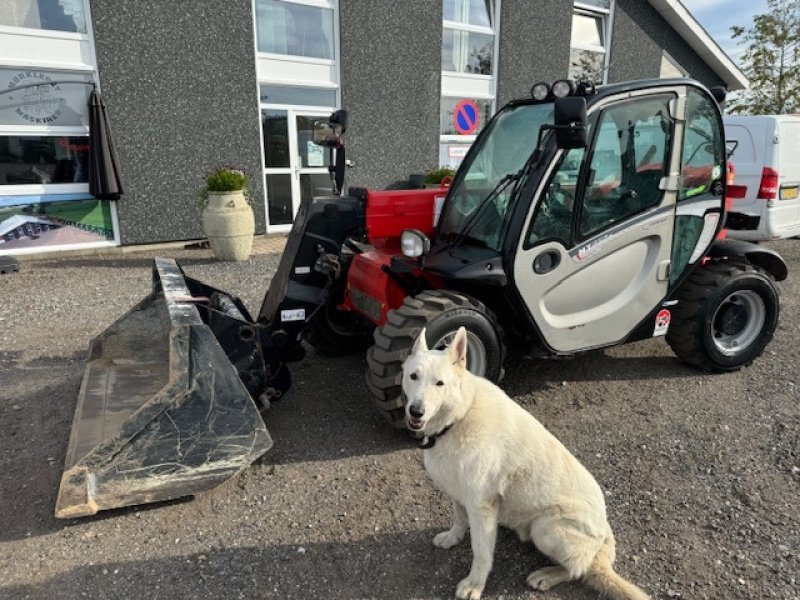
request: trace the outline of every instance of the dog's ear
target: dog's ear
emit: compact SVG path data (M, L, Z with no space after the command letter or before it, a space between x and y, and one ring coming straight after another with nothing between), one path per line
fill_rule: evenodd
M428 348L426 338L426 330L424 327L420 332L416 340L412 349L412 355L422 351L428 351Z
M449 347L449 355L451 362L455 365L466 369L467 337L467 333L465 327L461 326L457 332L452 342Z

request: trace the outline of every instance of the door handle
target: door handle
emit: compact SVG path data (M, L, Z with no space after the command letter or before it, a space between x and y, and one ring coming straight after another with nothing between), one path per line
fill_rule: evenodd
M549 250L537 255L533 262L533 271L537 274L545 274L557 268L561 260L561 256L559 252L555 250Z

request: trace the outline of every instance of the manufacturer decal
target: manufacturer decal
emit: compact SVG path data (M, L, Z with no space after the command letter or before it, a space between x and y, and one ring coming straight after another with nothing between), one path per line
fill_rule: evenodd
M301 309L281 310L281 322L304 321L305 319L305 309Z
M299 266L294 269L295 274L299 275L304 274L308 274L311 272L311 268L308 266Z
M656 316L653 337L663 336L667 334L671 319L671 312L666 309L662 309Z

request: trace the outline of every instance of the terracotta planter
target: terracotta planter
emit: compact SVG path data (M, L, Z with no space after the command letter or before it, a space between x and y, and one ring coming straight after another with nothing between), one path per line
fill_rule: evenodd
M210 243L213 254L218 260L229 261L240 261L248 259L251 254L255 223L252 209L246 200L243 191L233 192L208 192L208 202L202 214L203 229Z

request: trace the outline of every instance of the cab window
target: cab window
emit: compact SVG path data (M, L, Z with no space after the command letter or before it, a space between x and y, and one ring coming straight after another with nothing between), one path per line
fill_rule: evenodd
M724 173L724 164L722 135L716 107L712 104L713 100L697 90L690 89L687 94L687 120L682 151L681 172L681 180L678 201L686 200L704 194L713 193L713 186L716 181L720 181Z
M608 109L601 116L594 145L589 156L585 190L580 200L579 237L585 239L644 210L659 205L663 197L659 182L668 173L673 124L669 114L669 102L674 96L664 95L644 100L640 99L623 103Z

